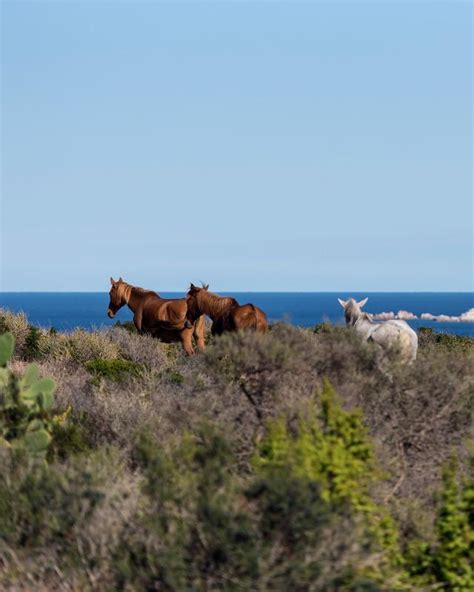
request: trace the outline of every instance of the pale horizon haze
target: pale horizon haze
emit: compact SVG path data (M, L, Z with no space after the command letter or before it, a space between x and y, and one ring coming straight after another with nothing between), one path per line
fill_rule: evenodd
M207 281L215 291L469 291L473 290L472 123L472 50L473 8L471 2L196 2L1 1L1 214L0 287L1 291L106 291L111 277L121 276L132 284L163 291L184 291L191 282Z

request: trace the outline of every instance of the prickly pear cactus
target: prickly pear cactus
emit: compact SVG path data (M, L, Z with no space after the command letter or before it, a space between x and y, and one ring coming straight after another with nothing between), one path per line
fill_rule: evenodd
M45 455L51 440L51 432L53 423L50 410L54 401L54 394L56 387L54 381L48 378L40 378L37 365L29 365L22 377L18 377L6 366L12 354L14 347L14 340L11 334L0 335L0 445L22 448L35 455Z
M10 359L13 353L14 349L14 339L11 333L5 333L0 336L0 367L5 367L7 363Z

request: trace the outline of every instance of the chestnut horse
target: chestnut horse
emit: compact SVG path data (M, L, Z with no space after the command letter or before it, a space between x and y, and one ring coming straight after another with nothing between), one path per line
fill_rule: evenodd
M190 314L190 318L196 318L200 315L206 314L212 319L213 323L211 329L212 335L219 335L226 331L233 331L249 329L264 333L268 328L267 318L265 313L259 308L252 304L248 304L240 305L234 297L222 297L207 290L209 286L204 285L200 288L191 284L187 295L188 309Z
M189 355L193 355L192 336L194 335L199 349L204 350L205 319L203 315L196 315L192 320L188 312L187 299L163 299L156 292L133 286L127 283L121 278L116 281L111 277L110 301L107 313L110 318L114 318L117 311L126 304L134 314L133 320L138 333L147 333L167 343L181 341L185 352Z

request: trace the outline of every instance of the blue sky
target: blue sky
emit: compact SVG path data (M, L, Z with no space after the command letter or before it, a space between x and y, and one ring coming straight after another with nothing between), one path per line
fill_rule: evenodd
M1 289L6 290L105 290L111 274L157 290L184 290L190 281L205 280L218 290L348 291L472 290L472 6L470 2L257 2L15 2L2 0L2 214Z

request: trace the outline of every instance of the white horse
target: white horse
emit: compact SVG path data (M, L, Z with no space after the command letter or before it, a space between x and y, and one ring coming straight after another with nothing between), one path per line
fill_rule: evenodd
M390 320L383 322L374 322L369 315L361 310L363 306L367 303L368 297L359 302L351 298L346 301L339 299L338 300L343 309L345 314L346 324L351 327L363 338L368 341L373 341L385 350L398 349L401 361L408 364L414 361L416 358L418 346L418 338L416 333L404 320Z

